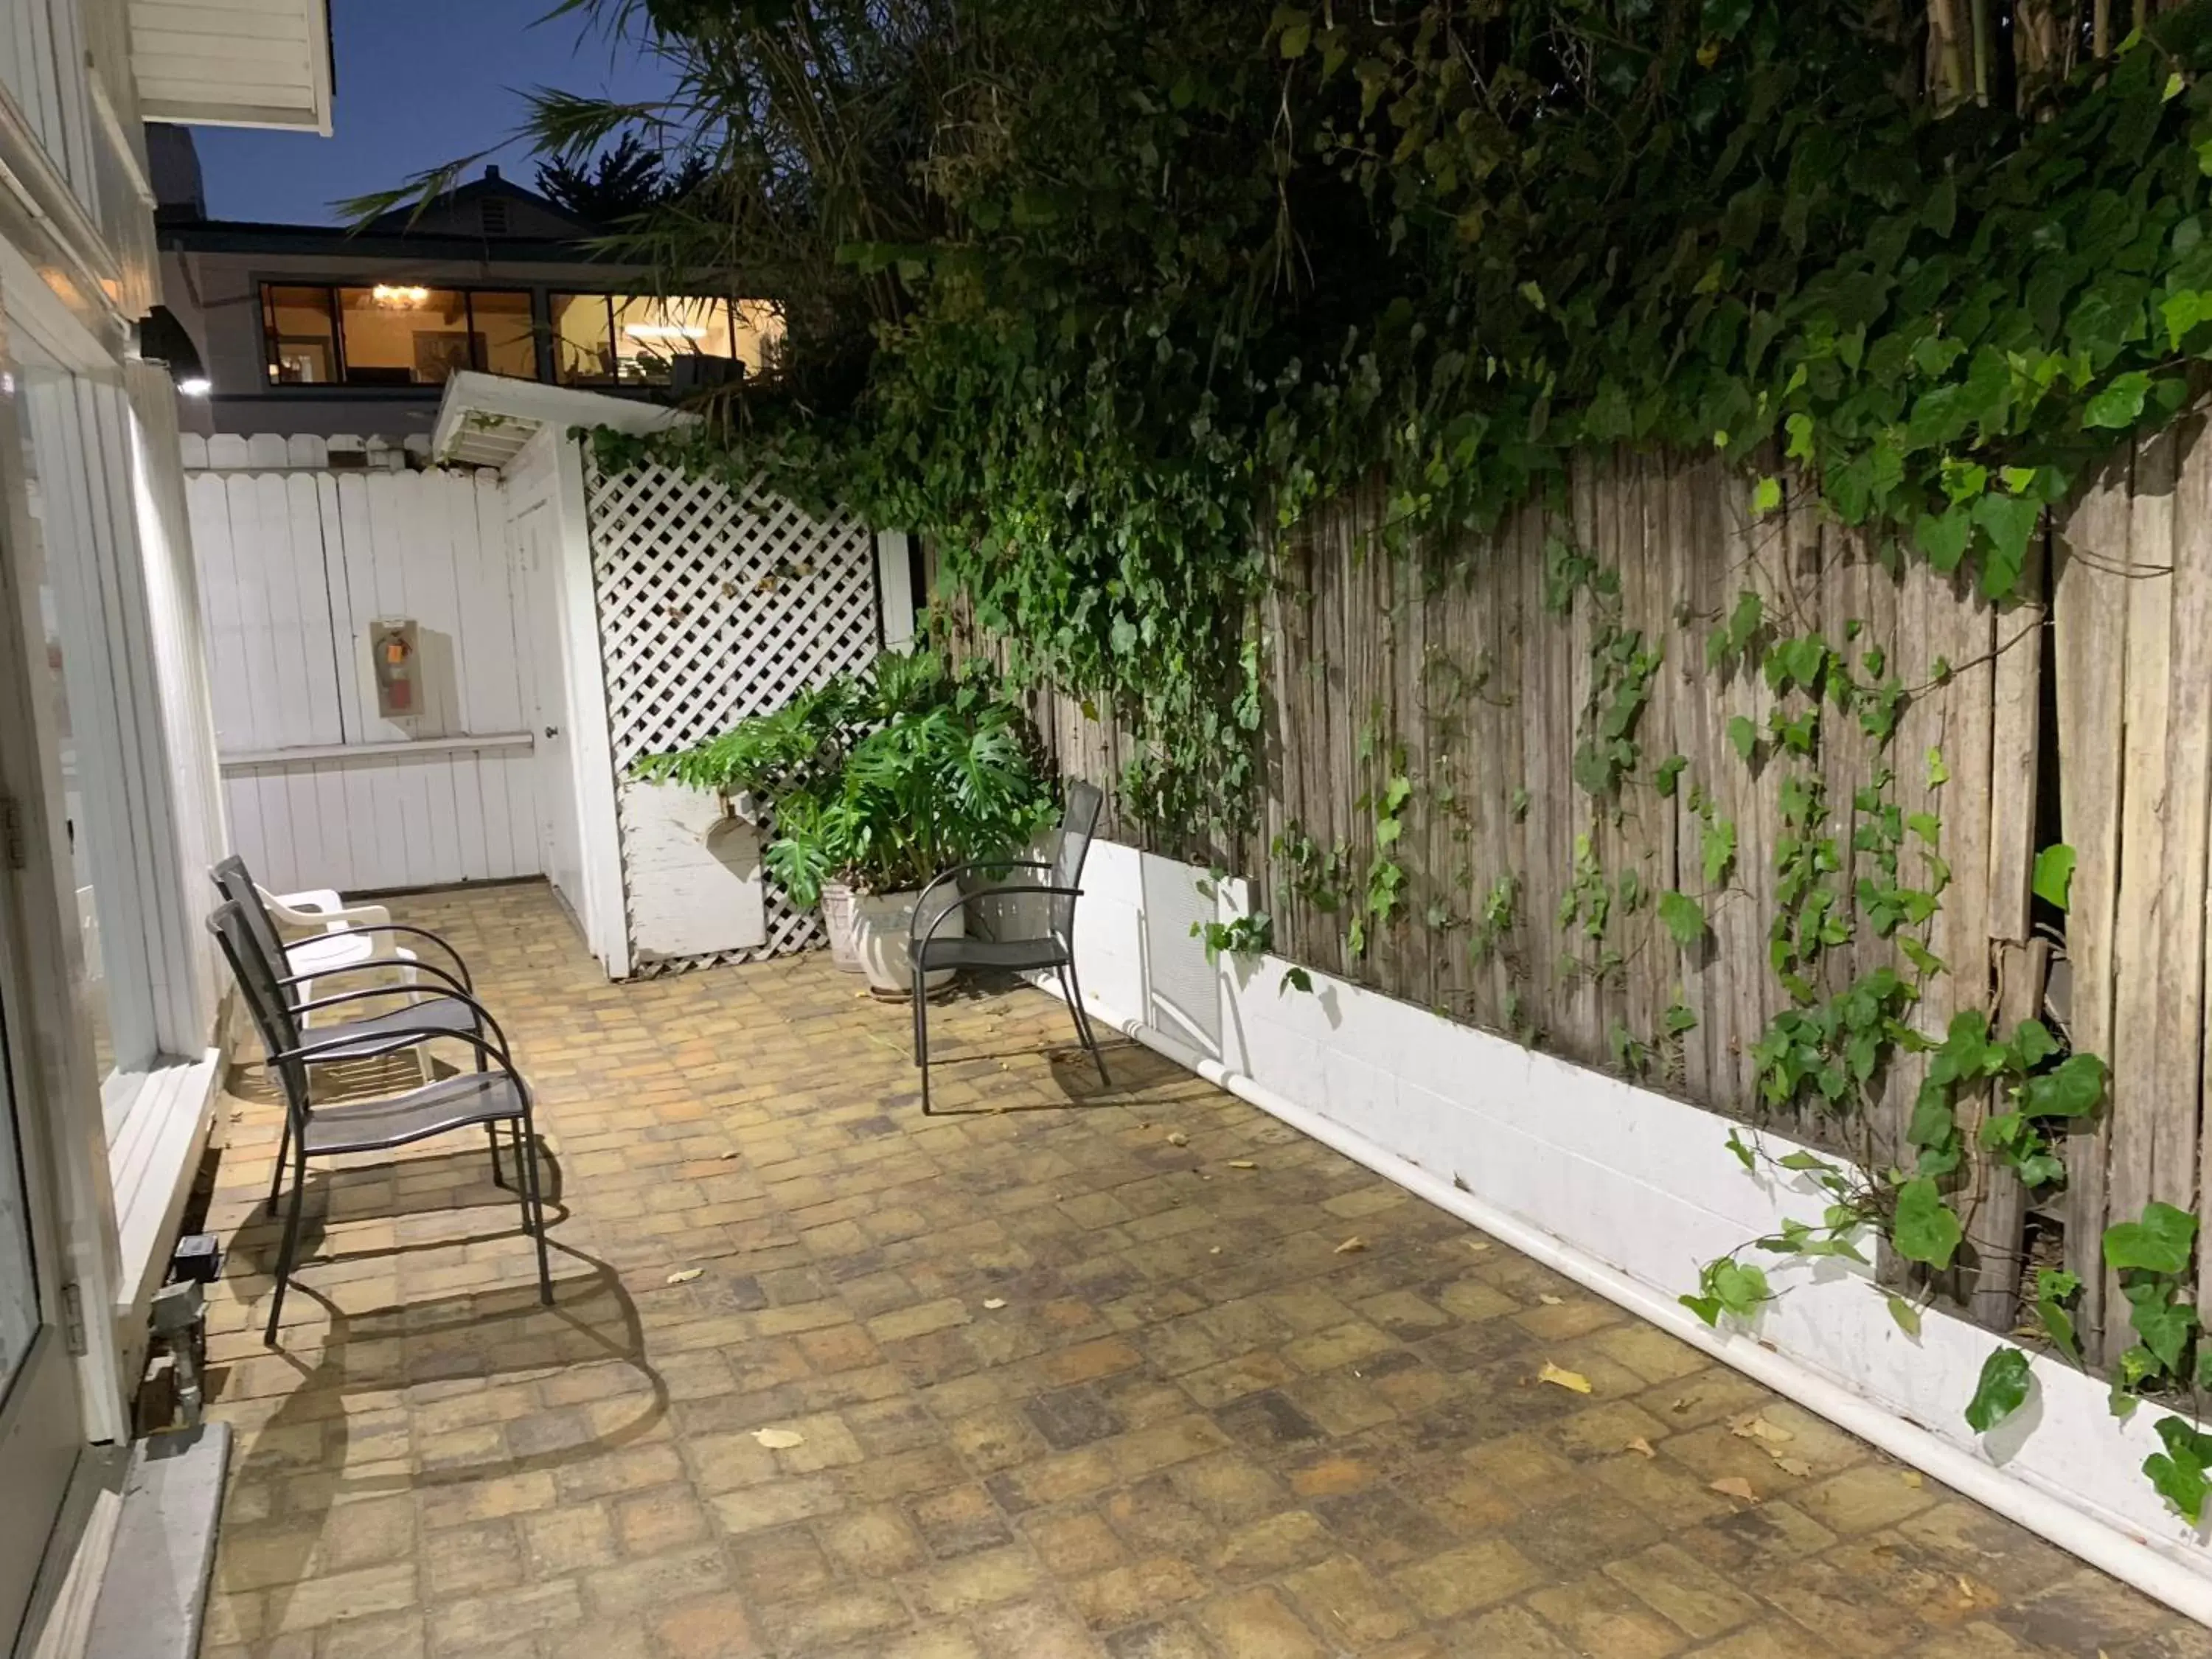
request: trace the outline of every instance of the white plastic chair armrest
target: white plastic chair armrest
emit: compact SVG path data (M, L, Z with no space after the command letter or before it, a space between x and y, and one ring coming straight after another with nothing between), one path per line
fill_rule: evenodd
M389 925L391 919L387 908L375 904L349 906L320 903L325 898L336 900L337 896L328 890L280 896L257 888L271 916L279 926L309 932L338 931L351 927L378 927Z

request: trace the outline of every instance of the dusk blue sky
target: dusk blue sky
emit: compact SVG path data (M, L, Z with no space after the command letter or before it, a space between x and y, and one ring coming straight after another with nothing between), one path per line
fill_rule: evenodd
M628 99L650 98L665 84L665 72L587 30L574 14L542 22L554 0L331 0L336 64L335 137L204 127L195 129L210 214L217 218L301 223L335 222L334 201L398 185L408 175L505 142L522 122L526 90L542 85ZM518 184L532 185L536 165L519 143L493 158Z

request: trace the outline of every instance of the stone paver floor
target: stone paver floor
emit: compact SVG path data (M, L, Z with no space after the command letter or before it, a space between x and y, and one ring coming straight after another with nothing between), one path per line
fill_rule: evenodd
M241 1072L210 1223L232 1251L210 1316L216 1409L238 1432L206 1650L311 1659L696 1659L721 1654L893 1659L1234 1659L1916 1656L2171 1659L2212 1654L2206 1633L1147 1052L1115 1046L1111 1094L1078 1063L1059 1005L1021 989L944 1009L943 1119L919 1115L902 1010L872 1002L818 955L617 988L603 981L541 885L410 900L404 915L456 939L538 1088L556 1183L554 1310L537 1306L530 1250L472 1133L311 1177L310 1259L295 1282L280 1352L258 1341L275 1230L258 1212L277 1125L269 1093ZM1589 1379L1588 1396L1535 1380L1547 1362Z

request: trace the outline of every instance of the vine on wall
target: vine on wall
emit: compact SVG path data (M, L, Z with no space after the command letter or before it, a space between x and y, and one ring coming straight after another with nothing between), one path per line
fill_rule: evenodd
M698 129L734 178L815 237L874 306L868 349L844 383L790 371L694 427L645 438L597 434L603 466L654 456L930 535L981 627L1008 641L1015 672L1079 696L1135 735L1124 801L1168 841L1219 840L1249 823L1263 705L1257 616L1270 538L1370 474L1385 482L1385 544L1436 560L1530 501L1558 502L1571 455L1610 443L1711 453L1747 466L1778 450L1820 512L1997 599L2014 590L2043 521L2118 441L2166 424L2205 387L2212 341L2212 6L2184 5L2011 110L1928 105L1912 31L1875 0L1808 8L1772 0L1438 0L1386 18L1371 8L972 4L942 38L922 19L893 52L794 45L792 8L695 3L651 13L684 62ZM1747 592L1711 630L1711 667L1756 669L1774 696L1769 718L1729 724L1739 761L1773 770L1781 816L1767 964L1791 1000L1753 1051L1765 1103L1858 1121L1898 1055L1921 1056L1926 1076L1898 1156L1781 1165L1823 1193L1825 1217L1749 1247L1776 1257L1859 1254L1875 1234L1931 1288L1954 1265L1985 1163L2043 1189L2063 1181L2059 1131L2100 1108L2105 1070L2032 1019L2001 1031L1969 1007L1929 1033L1915 1018L1944 968L1928 933L1949 881L1937 817L1898 806L1894 769L1944 761L1887 755L1911 691L1878 642L1787 630ZM1553 608L1589 604L1593 656L1572 765L1593 827L1632 788L1682 796L1698 823L1700 893L1607 869L1586 830L1559 915L1562 971L1601 980L1620 966L1632 924L1697 950L1738 854L1735 829L1674 757L1652 763L1637 734L1665 648L1610 615L1619 575L1564 541L1547 561ZM1359 802L1373 857L1286 829L1276 849L1300 897L1340 915L1354 957L1407 906L1405 815L1421 782L1376 732ZM2140 1340L2119 1362L2115 1398L2176 1398L2200 1383L2189 1228L2155 1206L2106 1238ZM896 112L851 127L863 157L811 155L817 189L779 197L763 125L797 96ZM1527 962L1531 920L1510 872L1495 872L1472 921L1470 949ZM1772 1288L1742 1252L1707 1267L1691 1304L1709 1319L1750 1315ZM2212 1441L2182 1425L2148 1473L2192 1519L2203 1504ZM1818 761L1842 721L1882 757L1845 798L1832 796ZM1695 1018L1678 996L1656 1031L1609 1034L1623 1071L1657 1066ZM2026 1398L2025 1366L1994 1355L1968 1419L1990 1427ZM2075 1353L2067 1275L2044 1271L2033 1286L2045 1339ZM649 226L683 256L744 264L708 229ZM1865 934L1895 955L1834 987L1833 953ZM819 53L808 91L736 70ZM1781 510L1782 481L1759 477L1752 511Z

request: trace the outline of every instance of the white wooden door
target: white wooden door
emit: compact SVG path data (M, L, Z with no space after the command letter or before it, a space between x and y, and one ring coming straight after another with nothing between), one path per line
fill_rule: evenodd
M522 596L526 635L524 651L535 747L534 795L538 806L539 866L574 915L583 914L581 838L570 735L560 601L558 526L550 501L530 507L514 521L515 585Z

